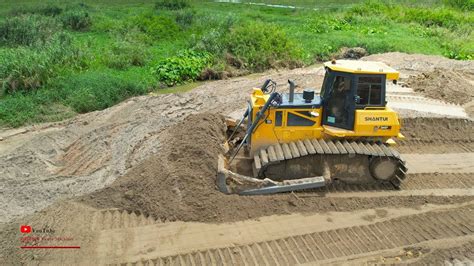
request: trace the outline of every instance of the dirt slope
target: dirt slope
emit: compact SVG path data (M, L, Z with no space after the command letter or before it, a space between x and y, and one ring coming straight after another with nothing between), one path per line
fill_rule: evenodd
M406 83L415 90L431 98L438 99L457 104L464 104L473 100L474 94L474 79L469 81L470 77L469 73L465 72L436 69L431 72L426 72L410 78Z
M156 153L162 143L158 140L162 131L181 120L189 114L207 111L215 113L228 114L241 108L252 87L263 83L266 78L273 78L279 85L278 90L287 90L287 79L294 79L301 89L308 87L319 88L322 81L323 70L318 66L288 71L274 71L238 78L207 83L188 93L136 97L106 110L85 114L63 122L38 125L12 130L0 130L1 143L0 148L0 181L4 186L4 190L0 197L0 222L31 213L49 205L58 199L82 195L104 187L112 183L116 178L125 174L128 170L147 157ZM405 73L421 73L431 67L461 69L474 69L472 61L457 61L435 56L411 55L395 53L368 56L364 59L384 61Z
M171 127L161 134L160 141L164 145L158 150L159 155L153 156L137 165L125 175L108 187L80 198L81 202L99 208L120 208L130 211L138 211L162 220L171 221L229 222L275 214L281 214L297 212L304 212L365 209L383 206L418 206L428 203L439 204L443 202L448 203L463 201L471 198L455 197L415 196L403 198L388 197L379 202L364 198L353 198L341 199L336 202L329 198L317 197L302 199L297 194L283 194L268 196L241 197L234 195L225 195L217 191L215 187L215 174L217 170L217 155L223 151L220 145L225 139L222 116L209 113L191 115L181 122Z
M222 116L241 109L252 87L261 84L267 77L276 80L280 91L286 90L286 80L293 77L301 87L320 87L323 71L319 66L291 71L275 71L228 80L207 83L188 93L136 97L107 110L81 115L68 121L0 131L0 181L2 188L0 197L0 242L0 260L10 264L21 262L26 263L85 264L146 262L183 265L187 261L203 264L244 262L251 265L272 264L271 261L306 263L368 262L377 264L381 255L389 262L396 262L400 252L407 258L406 262L440 262L448 256L463 259L454 249L458 246L469 248L474 238L472 214L474 198L471 165L451 173L431 171L409 175L410 179L399 192L385 187L364 187L335 184L323 190L267 196L240 197L216 192L214 181L218 154L225 137ZM408 137L400 146L400 151L413 157L428 155L441 161L445 153L468 158L474 151L472 120L437 116L433 118L428 115L424 117L404 119L403 133ZM404 78L436 69L464 71L474 68L472 61L460 62L439 57L389 53L369 56L364 59L384 61L402 71ZM69 244L82 246L80 250L20 250L19 224L30 224L34 228L53 227L58 235L74 237ZM234 225L239 229L228 240L222 231L205 231L210 228ZM430 255L413 258L406 254L414 245L429 250ZM408 101L420 96L415 92L398 88L392 93L403 101L406 93ZM258 219L266 220L278 233L251 231L263 228ZM311 217L326 217L314 224L303 219L290 218L296 214ZM191 245L185 253L172 244L175 239ZM299 235L286 223L291 219L301 229L309 230ZM254 232L250 238L242 238L240 230ZM194 226L194 222L202 222L195 231L186 231ZM213 234L224 242L217 242L207 237ZM457 91L448 83L448 91Z

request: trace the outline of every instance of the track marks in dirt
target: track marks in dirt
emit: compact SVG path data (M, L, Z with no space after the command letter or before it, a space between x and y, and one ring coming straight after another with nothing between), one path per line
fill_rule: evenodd
M91 230L103 230L123 228L129 228L161 223L161 220L155 220L153 217L142 214L141 213L137 214L133 212L128 212L123 210L115 209L104 209L94 213L93 220L91 226Z
M402 124L402 133L405 135L406 139L398 142L397 150L401 153L449 153L470 152L474 152L474 132L472 129L474 126L474 122L470 120L464 119L432 118L423 118L415 118L403 119Z
M65 153L58 158L58 161L62 166L56 174L59 175L71 176L82 175L88 175L93 173L106 165L112 156L110 149L111 149L111 136L115 126L107 129L95 130L78 139L66 148Z
M431 174L410 174L406 181L402 185L401 189L435 189L458 188L463 188L470 189L474 188L474 173L433 173Z
M409 174L401 186L400 190L396 189L393 185L389 184L349 184L337 181L334 182L325 187L296 193L299 196L313 196L314 192L319 193L328 193L327 195L355 193L360 192L360 193L369 192L383 192L387 194L387 196L396 196L398 191L417 191L443 189L451 189L468 190L474 188L474 173L420 173L416 174Z
M439 262L444 260L444 265L474 265L474 240L472 240L467 243L460 245L454 247L441 249L437 249L423 257L418 261L420 264L429 265L439 264Z
M133 263L148 265L207 265L226 264L249 265L289 265L329 260L336 258L353 257L362 256L367 253L405 247L434 240L446 239L450 240L467 236L472 236L474 232L474 204L462 207L405 216L366 225L362 225L287 237L273 240L242 245L203 250L171 256L141 261Z

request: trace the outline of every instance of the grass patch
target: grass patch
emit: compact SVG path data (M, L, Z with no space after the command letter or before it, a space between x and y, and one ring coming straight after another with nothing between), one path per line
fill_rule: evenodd
M473 59L474 53L472 0L428 0L422 1L394 0L389 2L373 0L350 1L346 0L301 1L269 0L244 1L240 4L181 0L131 1L87 0L71 3L52 2L47 4L24 0L4 0L0 4L0 126L20 126L24 124L61 119L77 113L106 108L128 97L153 91L163 92L184 91L195 86L195 80L227 77L236 74L258 72L269 68L302 66L329 59L342 47L363 47L370 53L396 51L440 55L459 60ZM291 5L296 8L282 8L254 4L259 3ZM167 87L185 83L184 87Z

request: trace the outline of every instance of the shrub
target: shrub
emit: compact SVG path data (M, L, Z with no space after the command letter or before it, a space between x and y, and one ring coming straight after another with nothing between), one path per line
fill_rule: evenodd
M159 39L164 39L168 38L173 37L179 32L179 28L173 20L165 16L158 16L151 13L143 13L131 19L131 24L127 25L126 28L136 28L145 33L151 37L156 40Z
M51 3L49 3L41 6L29 7L18 7L14 8L9 12L11 16L16 16L24 14L35 14L47 16L56 16L60 14L63 10L62 8L58 6Z
M382 1L376 0L367 0L360 4L356 5L355 5L349 9L348 13L351 14L362 16L377 15L381 15L385 13L388 7L388 5Z
M179 11L176 15L175 22L182 28L187 28L192 25L195 15L196 14L194 10L182 10L184 11Z
M59 26L54 19L35 15L24 15L16 17L11 17L6 19L0 23L0 44L12 46L41 44L49 40L59 28Z
M77 112L83 113L107 108L127 98L147 92L146 86L116 76L106 72L85 72L83 73L63 78L57 81L54 85L56 90L61 90L65 96L63 102L72 108Z
M275 25L259 23L251 23L245 25L234 27L227 36L226 41L227 50L236 57L244 62L244 67L256 71L261 71L279 65L283 65L292 64L301 58L301 50L290 39L285 32Z
M423 25L428 26L443 26L447 27L454 26L457 22L458 19L452 11L445 9L429 9L413 8L409 8L405 10L405 15L401 19L412 22L416 22Z
M472 50L466 50L461 48L459 43L454 42L456 43L443 43L442 46L444 49L443 55L451 59L462 60L473 60L474 58L474 54Z
M468 10L470 11L474 10L474 0L444 0L445 3L450 6L464 10Z
M63 24L64 27L75 31L84 31L88 30L92 23L91 17L87 11L81 8L72 8L62 14L60 19Z
M49 59L47 53L37 51L32 49L24 48L19 48L14 50L7 50L0 58L0 80L2 84L2 94L8 93L12 93L19 90L33 90L38 88L47 82L52 74L51 64Z
M200 36L194 35L191 41L190 45L194 50L203 51L207 52L216 56L221 56L225 55L226 46L226 42L225 42L227 34L233 26L236 24L237 20L235 16L228 16L224 18L217 21L210 21L208 20L205 22L202 17L198 17L197 24L204 29L204 34Z
M331 31L347 30L351 30L351 26L348 21L347 21L343 18L338 18L331 16L332 17L326 16L322 16L320 17L314 18L307 21L304 26L306 27L308 31L316 33L327 33Z
M139 43L133 43L125 41L118 41L112 45L110 49L106 54L106 56L104 59L106 65L111 68L123 70L131 66L141 66L145 65L148 55L144 46Z
M162 82L168 86L171 86L192 80L196 80L199 76L202 70L211 63L211 58L210 54L203 52L198 52L190 50L184 50L176 56L168 58L162 61L154 68L153 73L157 78L161 82Z
M158 9L178 10L183 9L190 6L190 4L188 0L158 0L155 4L155 8Z
M194 44L192 44L195 50L208 52L209 53L218 56L222 55L226 48L225 39L225 32L215 29L211 29L206 33L198 39L194 40Z
M0 125L5 125L14 127L18 127L29 121L34 117L36 109L35 103L32 98L26 95L20 94L15 95L4 98L0 101Z
M9 93L13 93L17 91L25 91L34 90L46 84L52 77L56 76L58 72L63 70L67 66L75 68L84 68L85 66L83 55L80 50L72 44L72 39L68 34L62 33L58 33L47 43L39 49L34 47L28 48L24 47L13 49L7 49L0 57L0 82L2 94Z

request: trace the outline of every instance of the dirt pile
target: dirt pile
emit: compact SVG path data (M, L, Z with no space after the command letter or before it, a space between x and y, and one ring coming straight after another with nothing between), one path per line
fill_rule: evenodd
M218 196L214 183L214 178L217 167L217 155L224 152L221 144L225 142L225 124L222 116L208 113L193 115L162 133L159 141L163 145L159 151L159 155L152 156L133 168L124 176L118 179L115 183L108 187L84 197L86 202L99 207L119 207L134 211L140 210L145 213L154 214L165 220L176 220L183 219L182 215L187 215L192 220L197 220L196 216L205 215L210 209L202 203Z
M54 201L86 194L109 185L118 177L122 176L130 169L150 156L156 154L161 145L161 132L182 120L190 114L201 112L211 112L225 115L245 107L245 103L252 88L260 85L268 78L278 81L278 91L287 91L287 79L294 79L301 88L318 87L322 81L322 71L318 66L314 67L281 71L273 70L255 75L205 83L189 92L181 93L148 95L133 98L105 110L84 114L62 122L36 125L18 129L0 130L0 138L4 138L0 144L0 183L4 185L0 198L0 222L7 222L14 218L23 216L51 205Z
M382 62L392 67L401 72L401 78L407 78L411 75L417 75L426 72L430 72L436 69L443 69L455 71L462 71L473 74L471 69L474 69L474 61L470 60L463 61L459 60L449 59L439 56L416 54L408 54L397 52L389 52L391 53L375 54L361 58L361 60L376 61Z
M428 97L441 100L452 103L459 104L464 104L473 100L474 96L474 84L469 81L468 77L469 77L468 73L460 71L455 71L436 69L431 72L426 72L408 79L407 84L417 92L419 92Z
M309 197L300 197L298 193L291 193L261 196L249 196L225 195L217 191L215 184L215 177L217 170L217 155L224 151L221 145L225 140L225 131L223 119L220 115L208 113L189 115L184 121L169 128L163 133L158 141L162 143L157 155L151 157L134 167L125 175L116 180L111 186L82 197L78 200L97 208L118 208L150 215L157 219L172 221L229 222L270 215L294 213L294 212L337 211L363 209L385 206L420 206L428 203L442 204L470 200L465 197L447 197L425 196L401 197L385 197L377 201L369 198L345 198L336 200L324 197L324 193L314 193Z
M472 129L474 125L473 121L466 119L431 118L423 118L420 117L416 118L404 118L402 121L402 133L404 134L408 141L412 141L416 140L420 141L431 142L443 141L448 142L462 142L469 143L474 142L474 132ZM403 140L400 144L403 145Z
M364 48L360 47L354 47L352 48L342 47L335 56L336 58L349 59L359 59L363 57L368 55L368 53Z

